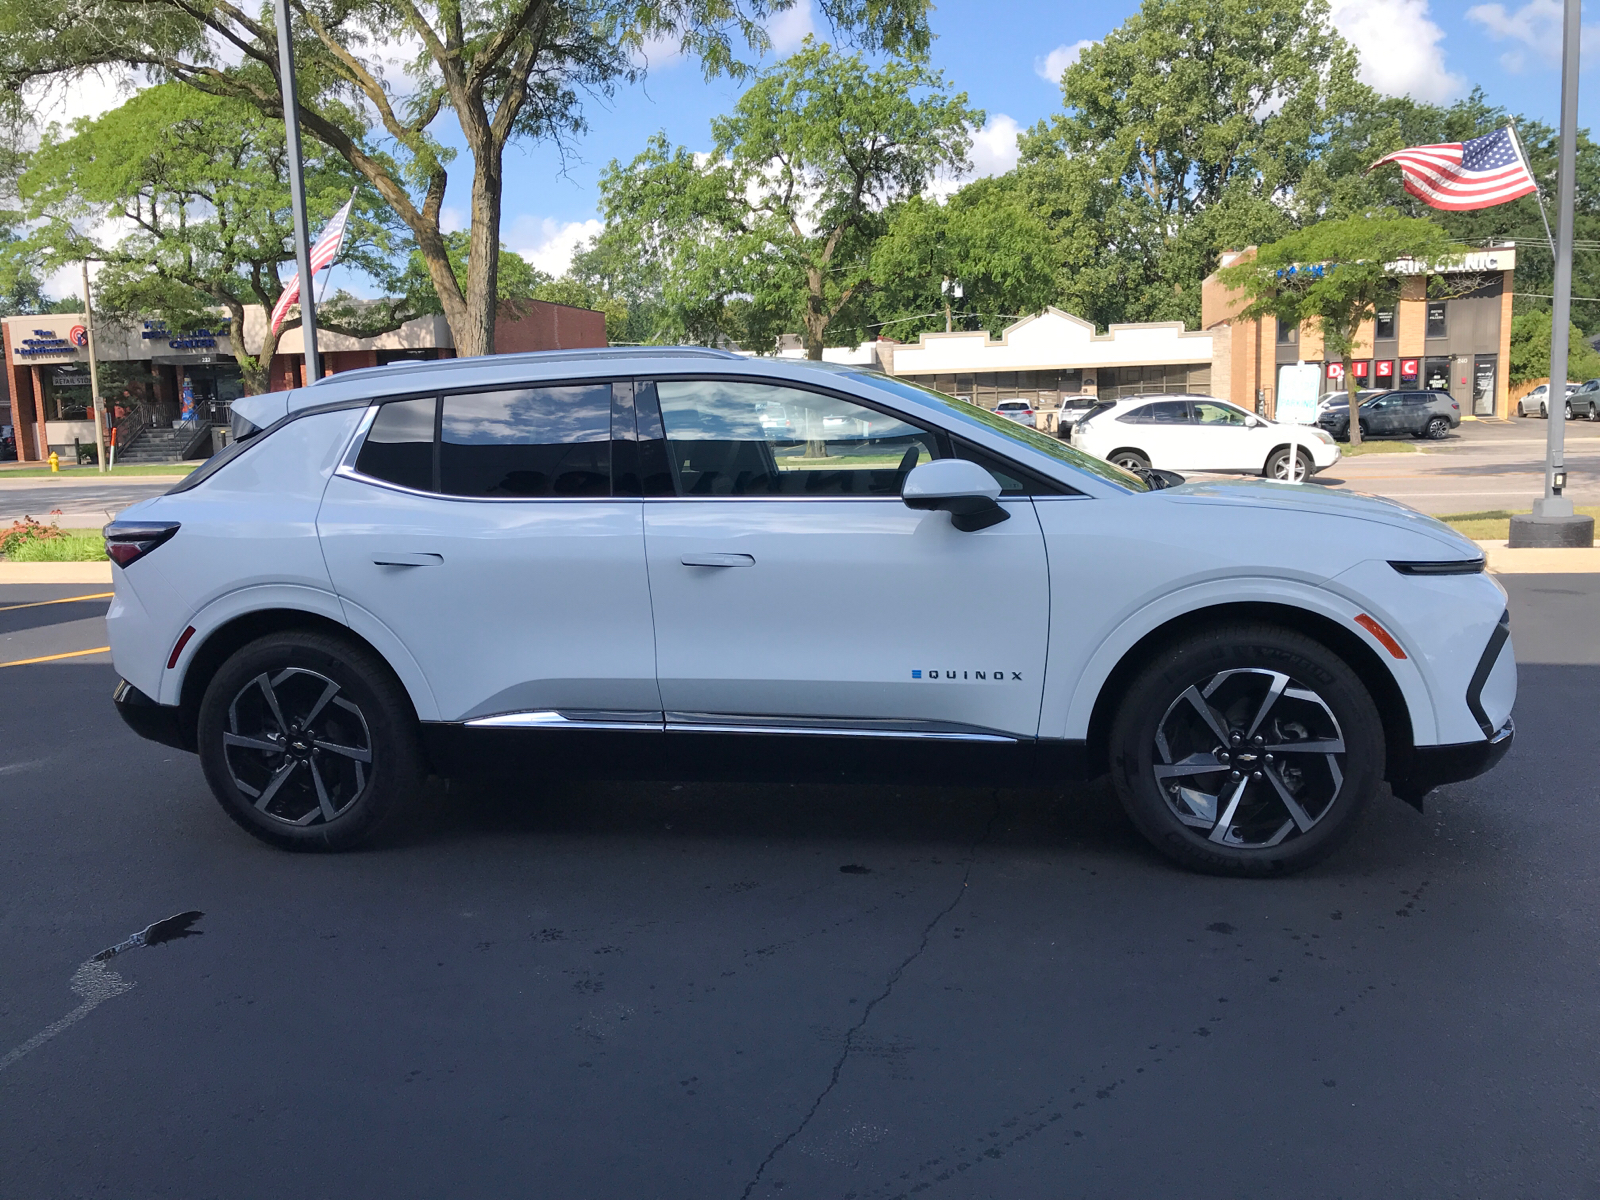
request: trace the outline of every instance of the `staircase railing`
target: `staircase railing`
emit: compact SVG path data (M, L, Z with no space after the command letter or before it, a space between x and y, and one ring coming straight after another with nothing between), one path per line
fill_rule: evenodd
M115 444L119 454L126 450L151 424L149 414L142 404L136 404L114 422Z
M184 430L192 430L192 436L186 439L179 454L179 459L187 459L199 448L202 443L212 441L211 423L200 421L186 421L181 425Z

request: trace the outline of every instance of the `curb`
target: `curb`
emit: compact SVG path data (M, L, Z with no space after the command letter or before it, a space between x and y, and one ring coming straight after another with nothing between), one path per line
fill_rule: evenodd
M65 563L0 562L0 584L110 584L112 580L112 565L109 561Z
M1506 541L1476 541L1486 555L1488 571L1497 574L1538 573L1600 573L1600 547L1580 548L1509 548Z

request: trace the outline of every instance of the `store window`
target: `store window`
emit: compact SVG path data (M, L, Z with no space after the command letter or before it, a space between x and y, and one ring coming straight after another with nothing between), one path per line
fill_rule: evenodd
M72 363L51 367L44 376L46 388L46 415L49 420L78 421L91 419L92 397L87 363Z
M1395 310L1391 307L1380 309L1376 312L1374 324L1374 335L1376 339L1391 339L1396 337Z
M1423 374L1424 387L1430 390L1450 392L1451 359L1447 357L1438 357L1425 359Z
M1447 336L1448 331L1447 314L1448 304L1443 301L1429 301L1426 306L1426 337L1431 338L1441 338Z
M1298 342L1298 325L1294 323L1280 320L1277 326L1277 341L1281 344L1294 344Z

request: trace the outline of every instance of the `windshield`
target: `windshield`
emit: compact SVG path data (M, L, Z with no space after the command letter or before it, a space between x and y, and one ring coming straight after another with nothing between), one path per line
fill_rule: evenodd
M1152 490L1140 477L1016 422L997 415L982 407L906 380L862 372L848 372L849 377L864 384L900 394L908 398L934 404L959 422L996 433L1131 491L1142 492Z

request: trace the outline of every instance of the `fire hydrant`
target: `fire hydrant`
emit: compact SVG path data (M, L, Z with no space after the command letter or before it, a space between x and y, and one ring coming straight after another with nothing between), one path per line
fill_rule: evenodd
M59 454L53 450L48 457L49 466L52 473L59 473Z

